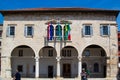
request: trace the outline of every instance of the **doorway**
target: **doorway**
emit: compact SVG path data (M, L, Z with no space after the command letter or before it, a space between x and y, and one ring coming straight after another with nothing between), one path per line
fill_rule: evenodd
M63 64L63 77L66 78L70 78L71 76L71 65L69 64Z
M53 66L48 66L48 78L53 78Z

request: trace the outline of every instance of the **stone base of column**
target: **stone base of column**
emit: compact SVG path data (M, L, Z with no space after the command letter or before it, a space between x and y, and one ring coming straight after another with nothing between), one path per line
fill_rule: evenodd
M77 77L76 76L75 80L81 80L81 76Z
M56 80L63 80L63 77L58 76L57 75Z
M104 79L106 80L119 80L115 77L108 77L106 78Z

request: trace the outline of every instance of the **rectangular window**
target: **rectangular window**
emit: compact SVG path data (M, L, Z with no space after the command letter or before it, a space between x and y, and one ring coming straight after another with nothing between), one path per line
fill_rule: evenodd
M28 37L33 37L33 27L31 26L26 26L25 29L25 36Z
M11 26L10 29L10 35L14 35L15 29L15 27Z
M85 26L85 35L90 35L90 26Z
M7 36L9 37L10 36L14 36L15 34L15 26L11 26L7 27Z
M62 50L62 56L65 57L66 57L66 50Z
M65 57L71 57L71 50L62 50L62 56Z
M109 36L110 34L110 27L107 25L101 25L100 30L101 37L102 36Z
M17 68L19 72L23 72L23 65L18 65Z
M33 72L35 72L35 65L33 65Z
M1 40L0 42L0 47L1 45Z
M84 25L83 30L83 36L91 36L93 32L92 27L91 25Z
M71 57L71 50L67 50L67 56L70 57Z
M19 50L19 57L22 57L23 55L23 50Z
M53 56L53 50L48 50L48 56L51 57Z
M2 37L2 30L0 30L0 37Z

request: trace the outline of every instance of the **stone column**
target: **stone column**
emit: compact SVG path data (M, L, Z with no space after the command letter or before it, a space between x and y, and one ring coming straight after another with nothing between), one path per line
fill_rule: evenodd
M60 57L56 57L57 61L57 77L60 77L60 60L61 58Z
M106 73L106 77L109 78L111 76L110 71L111 73L110 69L111 71L110 60L111 59L107 59L107 63L106 68L107 68Z
M82 64L81 59L82 58L78 57L78 77L82 77L81 76Z
M11 74L11 70L12 72L11 67L11 57L7 56L4 58L6 58L5 65L4 64L5 70L5 75L6 73L5 77L7 78L11 78L12 77Z
M39 57L35 57L35 78L39 78Z

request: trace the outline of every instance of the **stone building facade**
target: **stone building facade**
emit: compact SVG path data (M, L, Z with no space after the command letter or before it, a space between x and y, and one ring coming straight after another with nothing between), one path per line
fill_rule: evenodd
M119 11L115 10L88 9L84 8L38 8L34 9L11 10L0 11L3 14L4 18L3 30L2 41L2 52L1 57L2 55L1 64L1 76L4 78L12 78L15 73L15 72L17 68L20 72L23 78L32 78L36 79L37 78L60 78L64 79L65 78L74 78L79 79L81 75L81 72L83 68L87 71L87 69L90 73L90 78L100 78L109 79L113 80L116 76L118 70L117 66L118 60L117 56L118 52L117 33L117 26L116 19L118 15Z
M118 70L119 68L118 73L120 73L120 31L118 31Z
M0 72L1 72L1 49L2 37L2 32L3 24L0 24ZM1 73L0 73L0 74L1 74Z

